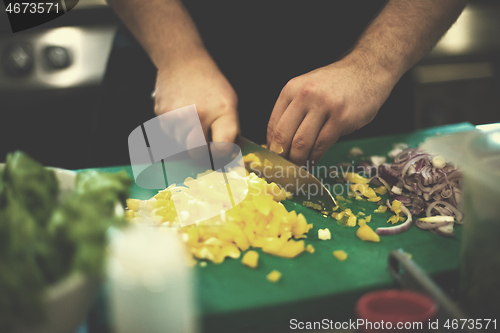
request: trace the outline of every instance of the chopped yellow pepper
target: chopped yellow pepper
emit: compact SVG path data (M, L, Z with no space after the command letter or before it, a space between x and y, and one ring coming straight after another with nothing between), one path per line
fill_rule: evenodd
M258 264L258 260L259 256L258 252L251 250L250 250L243 256L242 261L243 264L251 268L256 268Z
M273 282L278 282L281 278L282 274L278 271L277 270L273 270L266 277L268 281Z
M306 251L310 253L314 253L315 251L315 249L312 244L308 244L305 248Z
M280 201L288 197L288 193L273 183L268 184L264 179L259 178L253 173L243 177L227 173L227 177L235 184L239 181L248 183L248 195L235 207L197 225L191 225L177 229L180 235L192 257L199 260L210 260L214 263L221 263L227 258L240 258L241 252L251 248L262 248L264 252L291 259L306 250L304 242L295 239L305 238L312 226L302 214L298 214L294 211L288 212ZM140 223L152 221L158 225L179 227L179 221L172 196L172 192L169 187L148 200L141 200L131 199L127 200L128 208L125 214L131 223ZM190 184L189 191L205 191L209 193L206 197L210 200L217 198L218 194L216 189L219 185L212 181L208 183L201 173L197 179L189 178ZM248 154L245 158L245 162L255 162L259 157ZM244 264L255 256L250 251L245 254L251 256L241 259ZM219 186L226 192L226 186ZM176 189L176 195L183 191Z
M329 229L327 228L323 229L319 229L318 232L318 238L321 240L327 240L331 239L331 234Z
M356 173L346 173L345 178L347 181L352 183L359 184L368 184L370 181L370 179L365 178Z
M395 215L391 216L388 220L387 223L391 222L393 224L397 223L398 221L399 223L399 215Z
M333 254L338 260L343 261L347 259L347 253L345 251L341 250L335 250L337 251L333 251Z
M357 219L355 215L350 215L352 216L349 216L346 226L353 227L356 225L356 221Z
M385 213L387 210L387 206L381 205L375 210L373 211L376 213Z
M375 191L378 194L383 195L387 193L387 189L386 187L382 185L382 186L376 188Z
M378 242L381 240L380 239L379 235L374 232L365 222L362 226L360 223L360 226L357 231L356 234L360 239L364 241Z

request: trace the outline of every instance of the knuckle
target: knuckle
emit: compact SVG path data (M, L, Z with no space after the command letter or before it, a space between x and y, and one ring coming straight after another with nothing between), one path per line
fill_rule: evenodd
M280 128L276 128L272 134L272 140L276 143L281 145L285 144L285 140L286 140L285 134Z
M326 141L327 140L316 140L316 141L313 146L312 150L317 153L321 153L320 154L324 152L328 149L328 145Z
M293 139L292 145L294 149L300 151L304 151L308 149L309 148L309 144L306 138L300 136Z
M299 92L299 96L303 98L308 97L315 94L315 88L313 84L307 84L303 86L302 86Z

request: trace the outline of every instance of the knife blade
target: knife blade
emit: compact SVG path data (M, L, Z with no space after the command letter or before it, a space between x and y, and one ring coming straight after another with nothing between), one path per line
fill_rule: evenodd
M235 142L241 149L243 156L253 153L258 159L258 161L246 162L245 166L248 171L253 172L270 182L274 182L293 195L291 201L330 214L337 205L336 201L326 187L322 184L320 180L307 171L305 167L300 167L277 154L247 139L240 135L238 135Z

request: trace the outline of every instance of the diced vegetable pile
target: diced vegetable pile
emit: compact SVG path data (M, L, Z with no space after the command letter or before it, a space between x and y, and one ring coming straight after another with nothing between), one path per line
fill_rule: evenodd
M189 225L178 230L187 245L192 256L197 259L206 259L218 264L223 262L227 257L234 258L240 258L241 252L253 248L261 248L263 252L286 258L294 258L305 250L305 245L303 239L312 227L302 214L298 214L294 211L288 212L280 201L286 198L287 194L274 183L268 183L264 180L257 177L253 172L244 179L248 186L248 194L242 202L231 209L214 218L204 221L197 225ZM178 218L176 212L171 190L173 186L161 191L150 200L144 200L128 199L126 215L132 223L152 223L157 225L178 226ZM255 267L258 256L246 253L243 263L250 267ZM228 172L227 177L236 177L236 173ZM199 177L200 183L204 182L203 177ZM183 192L182 188L176 187L178 191ZM191 183L191 188L198 186Z

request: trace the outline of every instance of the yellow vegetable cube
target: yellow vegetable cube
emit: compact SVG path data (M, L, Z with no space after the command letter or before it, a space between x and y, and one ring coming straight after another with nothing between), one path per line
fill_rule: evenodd
M376 213L385 213L387 210L387 206L381 205L375 210L373 211Z
M327 228L323 229L319 229L318 232L318 238L321 240L327 240L331 239L331 234L329 229Z
M345 251L341 250L335 250L337 251L333 251L333 254L338 260L343 261L347 259L347 253Z
M359 227L356 233L357 237L364 241L379 242L380 238L378 234L377 234L365 223Z
M281 278L282 274L278 271L277 270L273 270L266 277L268 281L273 282L278 282Z
M259 253L255 251L251 250L247 252L246 252L242 259L242 263L247 266L251 268L255 268L259 265L258 264Z
M398 213L398 209L400 211L401 206L401 202L397 200L393 200L391 207L391 210L396 213Z
M375 191L378 194L383 195L387 193L387 189L386 187L382 185L382 186L376 188Z
M347 224L346 222L346 226L353 227L356 225L356 221L357 219L355 215L351 215L348 219Z
M305 248L303 240L297 241L290 239L281 247L278 253L279 256L287 258L293 258L303 252Z
M365 178L356 173L346 173L345 178L348 182L359 184L368 184L370 181L370 179Z
M388 220L387 223L391 222L393 224L397 223L398 221L399 223L399 215L395 215L391 216Z
M306 251L310 253L314 253L315 251L315 249L312 244L308 244L305 248Z
M133 211L137 211L139 208L139 203L142 201L138 199L127 199L126 202L128 209Z
M253 153L249 153L249 154L243 156L243 161L246 162L251 162L259 158L254 154Z

